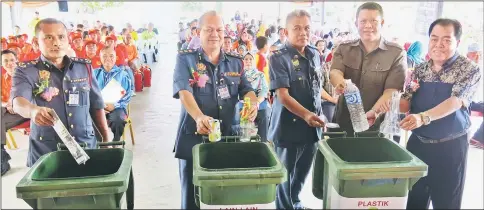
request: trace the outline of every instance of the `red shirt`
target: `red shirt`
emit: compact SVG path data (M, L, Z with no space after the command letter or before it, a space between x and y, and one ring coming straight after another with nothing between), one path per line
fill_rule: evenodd
M2 66L1 83L1 101L7 103L10 97L10 93L12 85L12 77L8 75Z
M118 44L115 49L116 53L116 65L119 66L127 66L128 64L128 54L126 46L123 44Z
M31 52L24 54L22 58L20 60L23 62L31 61L32 60L36 60L40 57L41 53L40 51L34 52L35 51L31 51Z
M86 54L84 48L76 49L78 48L72 48L75 52L76 53L76 57L81 58L86 58Z
M92 58L90 58L86 56L86 58L91 60L91 64L93 69L95 69L101 67L102 64L100 60L100 56L98 55L97 55Z

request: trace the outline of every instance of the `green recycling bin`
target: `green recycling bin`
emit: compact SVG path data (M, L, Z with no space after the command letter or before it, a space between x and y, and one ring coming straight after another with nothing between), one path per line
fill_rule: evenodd
M204 143L196 145L193 149L193 183L196 189L195 196L198 204L209 205L212 209L216 205L242 205L265 204L271 203L275 200L276 190L276 185L286 181L287 177L286 169L278 159L272 147L266 143L258 142L219 142L215 143Z
M406 204L408 192L419 179L427 175L427 165L415 156L399 145L391 140L380 137L354 137L350 138L341 137L337 138L331 138L319 141L318 146L319 151L316 155L313 170L313 195L323 201L323 209L402 209L406 208Z
M133 199L134 195L134 181L131 167L133 156L131 151L120 148L105 148L101 149L89 149L85 151L90 158L85 164L78 165L68 150L63 150L52 152L42 156L32 167L16 186L17 197L22 199L34 209L121 209L121 198L125 197L127 201L127 209L133 209L134 205ZM120 143L112 142L114 143L99 143L100 146L111 145L124 144L124 142Z

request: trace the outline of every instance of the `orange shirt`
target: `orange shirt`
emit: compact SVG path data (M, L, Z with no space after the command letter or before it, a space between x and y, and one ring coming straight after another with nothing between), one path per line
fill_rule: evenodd
M135 45L131 44L126 46L127 50L128 60L130 62L137 58L138 56L137 47Z
M1 86L1 101L5 103L7 103L10 97L10 93L12 85L12 77L7 74L6 72L4 73L3 73L4 71L2 67L2 72L1 79L2 77Z
M97 50L96 54L99 55L100 55L100 50L103 49L105 45L100 42L98 43L97 44Z

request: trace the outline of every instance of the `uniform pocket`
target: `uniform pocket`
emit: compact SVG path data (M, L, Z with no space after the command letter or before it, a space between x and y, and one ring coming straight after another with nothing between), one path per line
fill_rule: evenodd
M225 80L227 85L229 89L230 95L233 96L237 96L239 91L238 91L240 83L241 82L240 77L226 77Z

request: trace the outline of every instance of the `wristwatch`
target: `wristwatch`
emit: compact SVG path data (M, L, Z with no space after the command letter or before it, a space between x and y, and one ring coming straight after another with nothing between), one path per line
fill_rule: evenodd
M431 121L431 117L425 112L421 112L423 113L420 113L420 115L424 125L426 125L430 124L432 120Z

